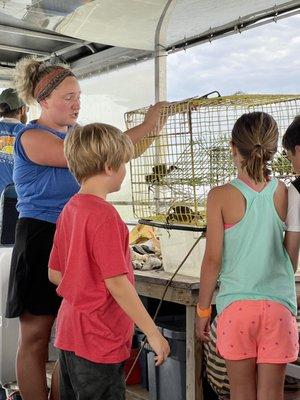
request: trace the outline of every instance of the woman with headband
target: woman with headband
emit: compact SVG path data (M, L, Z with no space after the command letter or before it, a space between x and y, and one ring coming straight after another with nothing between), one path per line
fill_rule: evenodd
M19 96L28 104L37 101L41 107L40 117L23 128L16 138L15 149L14 181L18 197L18 210L20 214L16 230L16 239L12 257L6 313L7 318L20 317L20 335L16 363L17 378L22 400L47 400L47 391L45 367L50 333L61 301L55 291L56 287L48 281L48 259L52 244L56 221L61 210L70 197L80 188L68 169L63 150L63 141L68 128L76 124L80 108L80 88L77 80L72 71L64 66L47 64L33 59L23 59L16 65L15 82ZM149 109L142 124L126 132L135 144L158 125L161 109L166 103L158 103ZM53 382L51 399L58 399L57 375Z

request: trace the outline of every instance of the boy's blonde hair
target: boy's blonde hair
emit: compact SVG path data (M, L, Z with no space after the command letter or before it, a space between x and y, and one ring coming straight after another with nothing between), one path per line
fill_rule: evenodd
M90 177L102 172L105 170L105 166L111 167L113 170L117 170L123 162L127 162L133 157L133 145L130 139L117 128L107 124L99 123L93 123L85 126L78 126L67 134L64 144L64 151L68 164L70 170L80 184Z

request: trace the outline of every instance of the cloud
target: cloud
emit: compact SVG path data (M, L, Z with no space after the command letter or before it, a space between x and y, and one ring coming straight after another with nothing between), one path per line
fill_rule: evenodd
M168 56L168 98L172 100L185 98L203 94L217 89L224 95L241 91L249 93L300 93L299 64L299 49L300 39L299 32L300 16L298 15L273 23L267 24L263 26L208 43L183 51Z

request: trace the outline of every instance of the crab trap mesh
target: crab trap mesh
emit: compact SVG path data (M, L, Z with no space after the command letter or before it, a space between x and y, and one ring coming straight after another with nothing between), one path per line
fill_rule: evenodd
M156 222L171 224L185 224L206 227L205 213L207 194L212 187L226 183L235 177L235 168L231 158L229 146L232 128L236 119L244 113L255 111L264 111L272 115L278 123L280 134L278 152L273 160L272 167L274 175L280 178L288 178L292 175L291 166L285 155L281 146L281 139L286 129L300 111L300 95L235 95L231 96L210 98L206 96L169 104L162 110L161 121L165 123L162 132L153 131L136 146L136 155L143 154L133 160L130 165L132 194L134 214L138 218L147 219ZM147 108L143 108L125 114L127 129L131 128L143 122Z

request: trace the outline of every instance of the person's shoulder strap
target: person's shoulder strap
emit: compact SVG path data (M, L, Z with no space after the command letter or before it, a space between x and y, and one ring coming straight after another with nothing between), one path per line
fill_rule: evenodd
M267 184L264 189L259 192L257 192L249 187L249 186L241 180L237 178L230 182L230 183L239 190L240 190L243 195L246 199L248 198L252 198L263 194L264 196L267 195L272 197L274 194L277 188L278 184L278 180L275 178L271 178L269 182Z
M278 186L278 179L274 177L272 177L269 181L265 188L260 192L262 193L263 191L264 195L268 195L272 198Z
M26 125L22 124L21 124L17 126L16 125L17 131L17 137L20 138L23 133L29 130L36 129L36 126L30 123Z
M236 178L231 181L230 184L239 190L246 199L246 200L252 198L256 194L247 184L240 180L241 179Z
M47 126L39 124L36 120L32 120L29 125L32 127L29 129L37 129L41 131L44 131L49 132L62 139L64 139L66 135L66 132L61 132Z
M15 154L19 156L21 155L22 156L29 160L25 154L21 141L21 136L27 131L32 130L36 130L48 132L60 138L60 139L64 139L65 135L64 133L58 132L54 130L51 128L41 125L40 125L34 121L32 121L26 125L23 125L18 131L16 135L14 150Z
M24 125L20 128L16 134L15 138L14 149L14 154L19 157L24 158L30 161L27 156L24 150L21 141L22 134L29 130L36 129L36 126L30 123L26 125Z

